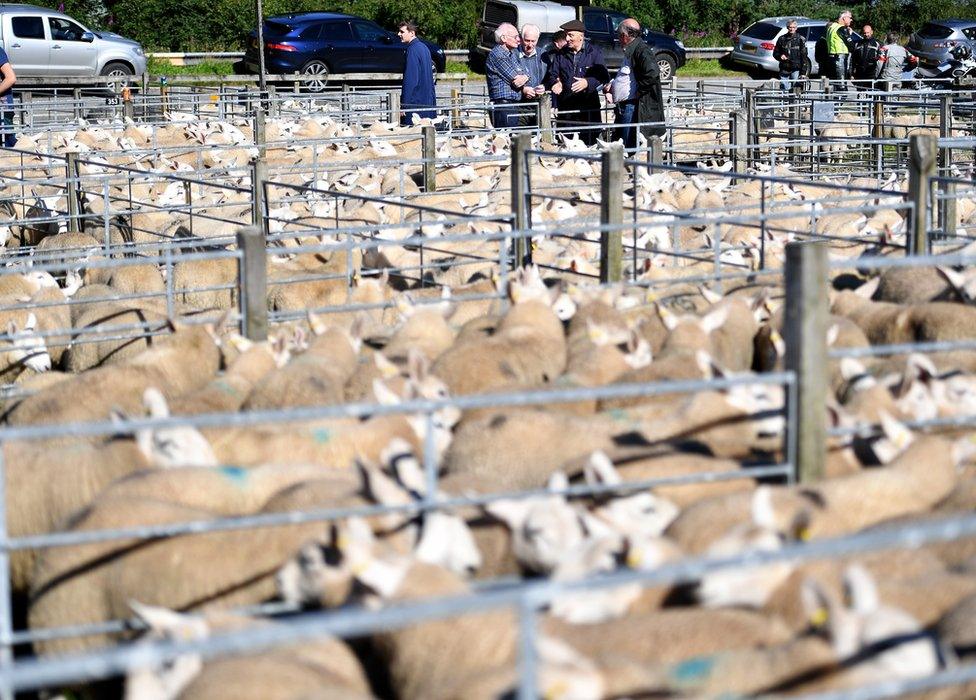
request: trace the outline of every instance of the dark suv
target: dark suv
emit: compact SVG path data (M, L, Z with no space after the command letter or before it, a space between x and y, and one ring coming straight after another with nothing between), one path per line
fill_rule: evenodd
M947 19L945 20L934 20L927 23L910 37L907 49L919 58L921 65L936 66L949 60L949 51L958 44L965 44L971 48L976 48L976 20Z
M306 88L315 91L323 89L331 73L398 73L403 71L406 45L402 43L397 35L384 29L372 21L351 15L328 12L308 12L267 18L263 24L266 72L272 74L299 73L316 78L305 83ZM255 74L259 69L258 42L256 29L249 33L242 69ZM442 73L446 65L443 49L434 43L417 38L430 48L434 70Z

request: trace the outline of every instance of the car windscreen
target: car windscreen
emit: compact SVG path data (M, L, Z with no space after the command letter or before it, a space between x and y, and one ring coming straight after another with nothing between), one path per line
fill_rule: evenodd
M774 38L781 32L783 28L774 24L763 22L757 22L752 25L742 32L742 36L762 40L770 40Z
M924 39L943 39L949 37L953 32L952 28L944 25L933 23L926 23L917 33L917 37Z
M293 27L287 24L278 21L266 20L264 27L264 34L268 36L283 36L292 31Z

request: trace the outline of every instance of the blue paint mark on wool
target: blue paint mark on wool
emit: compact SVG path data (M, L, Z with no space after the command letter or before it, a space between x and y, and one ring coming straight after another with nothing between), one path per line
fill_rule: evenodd
M242 486L248 481L248 470L244 468L235 466L224 466L219 468L221 474L231 481Z
M675 666L672 672L673 678L680 683L686 683L706 678L712 671L715 662L713 658L704 656L690 659Z

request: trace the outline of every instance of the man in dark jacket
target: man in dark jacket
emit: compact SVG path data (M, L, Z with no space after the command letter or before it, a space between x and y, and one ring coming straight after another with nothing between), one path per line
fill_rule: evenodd
M853 65L853 76L855 80L855 85L866 89L870 88L872 82L877 78L880 68L879 59L881 44L873 35L873 28L869 25L864 25L862 32L862 38L855 43L855 47L852 53Z
M794 81L798 80L803 71L807 59L806 42L803 36L797 33L797 20L789 20L787 24L787 32L779 37L775 45L774 54L779 63L781 87L785 92L791 88Z
M436 99L433 75L433 64L430 52L426 45L417 38L417 27L413 22L403 21L398 24L398 34L401 41L407 45L401 92L402 124L411 125L414 117L421 118L434 118L437 112L430 107L436 107Z
M654 51L642 40L639 22L629 17L618 26L618 34L623 47L624 55L631 69L631 80L636 82L636 108L634 112L633 122L640 125L640 132L647 141L653 135L663 136L665 132L664 122L665 118L659 69ZM634 138L636 144L636 132Z
M567 33L567 45L554 55L545 80L545 86L558 96L560 117L556 120L559 127L587 125L602 123L601 107L599 95L601 87L611 80L604 62L601 50L591 43L584 44L584 24L576 19L560 26ZM582 132L581 139L588 145L595 143L599 130L590 127Z

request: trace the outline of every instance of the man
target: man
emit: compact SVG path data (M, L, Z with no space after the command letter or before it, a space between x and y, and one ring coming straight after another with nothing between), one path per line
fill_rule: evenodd
M829 58L829 64L826 71L820 72L835 80L846 81L850 70L851 30L852 15L849 9L841 12L836 22L828 23L826 32L827 50Z
M2 103L2 119L3 147L12 148L16 145L17 137L13 130L13 113L12 109L13 101L12 87L17 80L14 70L4 49L0 47L0 103Z
M485 71L489 97L493 105L491 121L494 128L509 128L517 125L519 110L518 105L522 96L522 88L529 83L529 75L522 65L516 50L519 45L519 33L515 26L506 22L499 25L495 32L496 45L486 58Z
M631 70L631 83L635 86L634 99L636 103L631 120L631 124L642 124L639 128L646 141L653 135L664 135L665 129L663 123L665 119L659 69L654 51L643 41L639 24L635 18L628 18L618 26L618 36L623 47L624 57ZM637 148L636 129L632 128L629 136L630 142L625 137L625 147L630 148Z
M560 26L566 33L567 45L555 55L545 80L545 86L558 96L560 116L557 124L562 127L603 123L599 96L601 87L610 80L600 49L590 43L584 44L584 23L578 20L572 20ZM589 128L582 132L581 139L588 145L595 144L599 129Z
M853 76L855 80L855 85L867 89L878 75L879 67L878 59L880 54L881 44L873 35L873 28L866 24L862 30L862 38L855 43L855 47L852 53L853 67Z
M541 58L546 75L552 63L554 56L566 46L566 32L560 28L552 35L550 46L542 53ZM554 108L557 106L558 96L554 94L550 94L551 102Z
M787 92L803 72L807 59L806 42L803 36L797 33L797 20L789 20L787 24L787 32L778 38L774 50L774 55L779 62L779 76L782 89Z
M519 123L523 126L534 126L537 122L536 103L545 90L543 83L547 66L543 64L541 55L537 50L538 42L541 32L540 28L536 25L527 23L521 27L521 43L518 53L518 57L530 80L521 89L522 94L521 98L524 110Z
M911 71L913 67L912 57L904 47L900 45L898 35L894 33L887 33L885 45L881 47L879 61L881 67L879 79L886 82L886 88L890 89L891 85L900 86L905 77L906 72Z
M434 118L436 113L434 109L417 109L436 106L436 99L433 74L433 64L429 48L421 41L417 40L417 25L411 21L403 21L398 24L398 32L401 42L407 44L401 94L401 124L411 125L414 118Z

